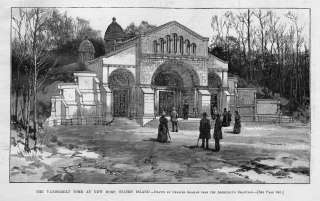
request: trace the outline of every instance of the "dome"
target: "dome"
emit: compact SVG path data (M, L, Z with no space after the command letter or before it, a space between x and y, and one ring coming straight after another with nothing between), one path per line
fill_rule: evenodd
M87 38L81 42L78 49L79 52L93 53L94 55L95 51L94 47L93 45L91 41L90 42Z
M112 22L108 27L105 33L104 40L107 41L113 40L117 40L125 38L125 34L121 26L116 22L116 18L114 16L112 19Z

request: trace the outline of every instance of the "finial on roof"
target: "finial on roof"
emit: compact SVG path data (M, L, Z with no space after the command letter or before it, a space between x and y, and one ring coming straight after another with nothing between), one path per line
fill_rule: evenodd
M114 16L112 19L113 22L116 22L116 18Z

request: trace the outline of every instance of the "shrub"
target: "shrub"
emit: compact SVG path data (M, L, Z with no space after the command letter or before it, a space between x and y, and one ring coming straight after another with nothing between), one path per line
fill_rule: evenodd
M54 135L50 137L50 142L53 142L54 143L58 141L58 140L57 136Z

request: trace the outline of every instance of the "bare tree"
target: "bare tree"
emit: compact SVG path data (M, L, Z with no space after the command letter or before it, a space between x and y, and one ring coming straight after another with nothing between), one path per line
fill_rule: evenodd
M18 45L14 47L23 47L23 49L17 49L13 51L21 51L20 54L25 56L27 61L24 65L26 78L24 98L25 103L23 107L24 112L24 116L25 139L25 151L29 151L29 138L30 128L34 129L33 130L33 136L35 143L34 147L36 150L37 136L37 91L39 87L43 82L50 68L48 68L48 50L51 46L49 43L49 35L46 26L48 15L47 9L34 8L34 9L23 8L19 8L19 16L23 16L23 20L18 20L15 18L12 19L18 24L17 34L14 39ZM31 126L31 120L30 122L32 108L33 110L33 118L32 122L33 126ZM23 37L19 37L19 35L23 35Z
M15 82L15 92L14 90L15 96L15 106L14 111L15 121L19 121L19 99L21 88L22 90L21 83L21 76L20 74L23 69L23 65L27 58L27 54L26 50L27 46L27 38L26 32L23 31L23 24L25 23L26 19L26 13L21 9L16 16L12 16L12 23L13 33L12 33L14 36L12 42L12 54L15 58L16 64L15 72L12 73L17 73ZM22 111L21 110L21 115L23 115Z
M270 11L268 11L265 13L264 14L260 8L258 11L254 12L254 14L257 18L258 19L260 36L261 48L261 56L262 54L261 61L261 68L264 69L265 63L265 55L267 39L266 38L268 30L267 28L268 28L267 26L270 13Z

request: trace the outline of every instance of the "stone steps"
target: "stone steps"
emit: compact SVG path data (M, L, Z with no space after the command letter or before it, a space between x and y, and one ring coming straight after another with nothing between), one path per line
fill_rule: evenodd
M135 121L137 120L131 120L127 118L117 117L116 116L110 126L115 127L123 127L121 128L125 127L132 128L137 128L142 127Z
M179 120L178 123L178 129L181 130L199 130L199 125L200 119L192 119L188 120ZM159 119L155 119L147 123L144 127L157 128L158 128L159 124ZM171 123L169 119L168 120L169 129L171 130Z

